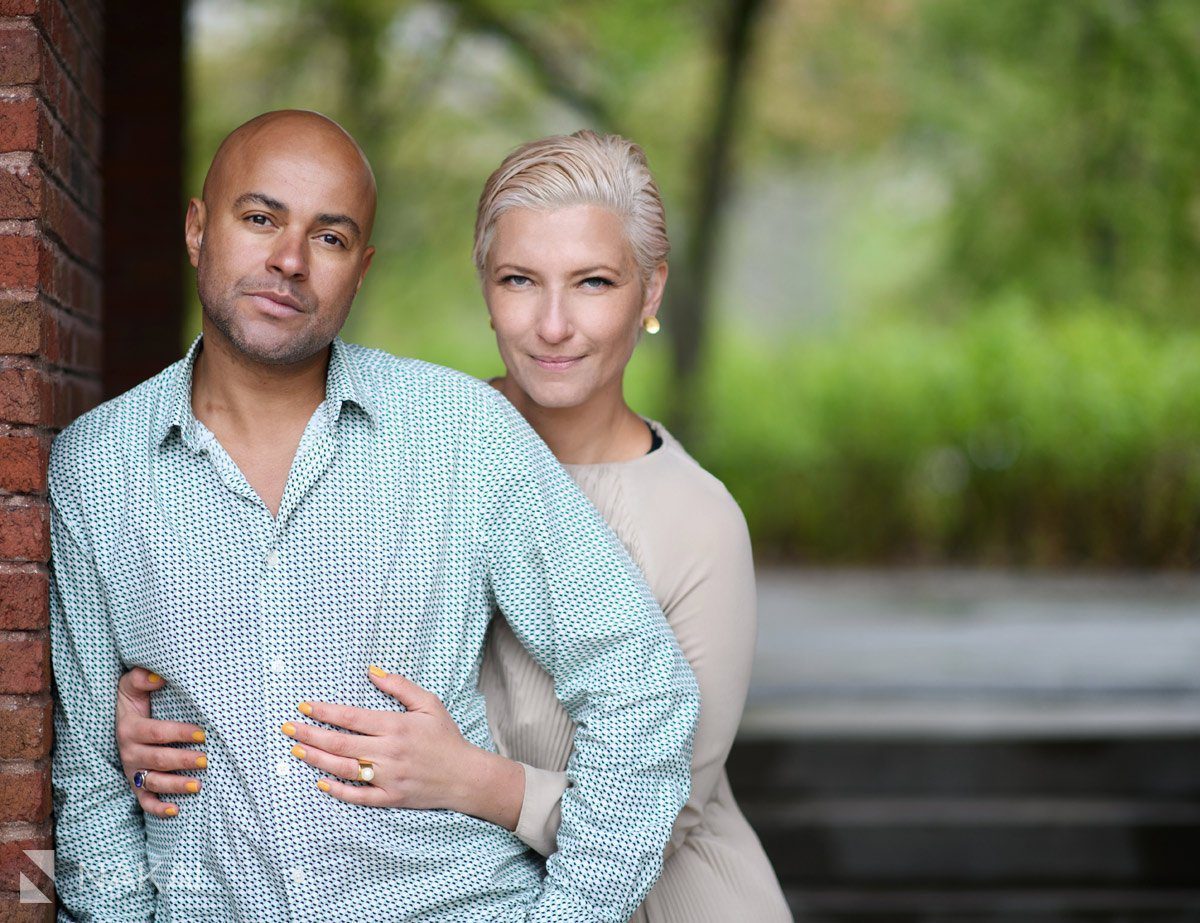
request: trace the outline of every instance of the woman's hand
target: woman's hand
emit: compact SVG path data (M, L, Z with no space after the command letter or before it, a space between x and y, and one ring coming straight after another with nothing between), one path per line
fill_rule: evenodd
M204 731L195 725L150 718L150 693L165 686L162 678L139 667L126 672L119 680L116 713L116 739L124 773L132 787L134 772L150 769L141 788L134 788L139 803L145 812L161 817L172 817L179 813L178 806L161 800L156 794L179 794L194 793L200 790L200 781L190 777L173 775L173 771L183 769L204 769L207 764L205 755L194 750L167 746L173 743L203 743L205 738Z
M344 733L301 722L286 722L281 730L297 741L291 754L336 778L321 779L317 787L342 801L368 806L421 809L442 808L466 813L515 830L524 796L524 768L519 764L469 743L437 696L398 674L389 674L372 665L368 672L372 683L405 706L406 712L374 710L321 702L300 703L301 714L355 733ZM347 784L358 778L360 759L373 763L374 775L369 785Z

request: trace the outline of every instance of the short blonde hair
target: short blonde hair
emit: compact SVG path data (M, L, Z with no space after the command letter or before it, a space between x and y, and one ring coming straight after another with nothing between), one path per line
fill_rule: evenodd
M523 144L507 156L486 182L477 207L473 257L477 271L483 275L497 220L507 210L518 207L551 210L579 205L595 205L610 209L622 220L644 284L648 281L655 267L667 259L670 248L661 196L642 147L616 134L598 134L588 129L569 135L552 136Z

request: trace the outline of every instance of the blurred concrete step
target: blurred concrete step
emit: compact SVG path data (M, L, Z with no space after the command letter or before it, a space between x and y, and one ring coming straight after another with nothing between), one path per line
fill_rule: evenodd
M831 890L807 889L788 891L788 897L797 920L806 923L1197 923L1200 919L1200 890L1180 891L1122 891L1110 889L1021 891L1005 890L940 891L900 890Z
M799 803L771 803L743 798L742 806L772 859L782 882L814 886L1014 887L1078 886L1182 888L1200 885L1200 806L1184 803L1143 804L1134 802L1016 799L932 799L859 798L855 799L812 799Z
M738 740L728 760L729 777L740 797L782 801L835 796L907 796L970 797L975 796L1100 797L1149 801L1200 801L1200 736L1138 736L1100 739L853 739L808 737Z

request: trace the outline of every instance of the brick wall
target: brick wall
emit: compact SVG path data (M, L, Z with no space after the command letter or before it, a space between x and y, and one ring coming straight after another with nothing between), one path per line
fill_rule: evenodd
M51 744L50 673L47 628L48 519L45 472L50 441L56 431L99 400L101 356L101 267L100 187L103 27L103 0L0 0L0 921L52 919L52 905L18 902L20 873L47 892L50 886L22 851L51 848L49 755Z

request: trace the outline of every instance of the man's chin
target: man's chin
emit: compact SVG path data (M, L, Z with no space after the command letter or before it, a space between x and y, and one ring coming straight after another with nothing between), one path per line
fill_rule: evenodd
M330 345L332 338L315 335L313 330L287 331L276 329L260 329L266 325L256 325L250 328L236 328L228 333L227 337L233 346L246 360L269 365L292 365L310 358Z

